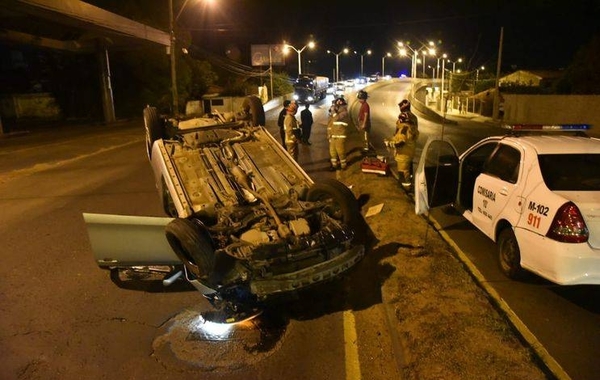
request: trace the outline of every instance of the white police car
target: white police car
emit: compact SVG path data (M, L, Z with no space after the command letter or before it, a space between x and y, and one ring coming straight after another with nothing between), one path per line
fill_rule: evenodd
M450 141L429 140L424 148L415 177L415 211L420 215L429 208L451 203L469 221L497 244L500 270L510 278L519 279L529 271L560 285L589 284L600 284L600 139L587 137L584 133L590 125L554 125L550 126L511 126L512 132L506 136L488 137L475 144L459 156ZM570 131L575 133L546 133Z

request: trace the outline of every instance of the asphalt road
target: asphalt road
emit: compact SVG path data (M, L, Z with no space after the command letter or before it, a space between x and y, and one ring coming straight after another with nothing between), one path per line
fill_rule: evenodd
M297 300L284 301L275 309L265 311L258 325L240 329L222 339L223 335L200 336L194 327L199 315L211 311L213 307L184 281L164 289L158 277L148 276L149 281L138 281L126 276L111 279L109 272L98 268L92 256L82 213L109 213L125 215L163 216L145 151L144 130L140 119L109 126L61 126L49 132L37 130L0 140L0 206L3 222L0 228L3 264L0 270L2 321L0 325L0 379L101 379L112 378L175 379L190 378L239 380L252 378L321 379L359 378L361 369L371 379L399 378L399 371L387 313L372 263L365 260L353 276L314 291ZM329 172L324 139L316 132L311 152L302 147L303 160L311 160L308 170L315 176L336 176ZM365 349L364 354L358 351L358 341ZM178 329L182 325L190 326L185 331Z
M39 130L0 140L0 198L4 223L0 228L4 258L0 287L4 315L1 329L3 373L26 379L42 374L44 378L93 378L142 376L148 379L168 379L195 370L188 365L160 364L156 360L147 361L157 329L183 310L205 310L210 307L189 286L157 291L153 286L142 289L120 288L111 282L107 272L98 269L91 256L81 212L91 212L162 216L145 152L141 120L131 120L108 126L93 125ZM443 230L482 275L482 281L498 294L572 379L594 379L600 371L600 363L595 358L595 348L600 346L598 287L559 287L537 279L522 283L505 280L496 269L493 243L457 215L436 211L433 215ZM340 341L350 325L371 335L373 325L386 326L385 311L378 307L370 313L362 310L350 321L346 305L317 303L295 311L293 318L274 324L281 339L298 341L299 345L284 345L277 351L278 363L256 368L257 372L279 374L287 378L336 378L346 370L347 363L335 359L345 355L346 346L331 347L329 342ZM370 100L378 129L372 134L375 146L392 132L398 98L406 89L406 83L383 84ZM493 126L463 119L453 126L430 122L420 117L421 145L429 134L443 134L459 139L459 146L466 146L494 130ZM329 175L325 140L316 133L311 147L301 146L300 161L312 178ZM378 362L395 362L393 344L382 340ZM325 101L316 105L314 130L325 126L325 109L330 105ZM202 377L208 379L244 379L248 374L229 375L216 371ZM393 365L389 372L373 371L373 378L394 378ZM278 136L275 123L276 109L270 112L268 126ZM378 305L378 289L370 289L369 304ZM345 282L332 289L331 299L351 284ZM298 371L289 377L289 364L293 362ZM93 149L101 145L109 148Z

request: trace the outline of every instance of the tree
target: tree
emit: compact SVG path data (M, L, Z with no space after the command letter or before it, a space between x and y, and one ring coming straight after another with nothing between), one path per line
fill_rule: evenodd
M571 64L568 66L563 75L558 81L556 85L556 92L563 94L600 94L600 72L597 67L600 67L600 36L595 36L589 43L581 48L576 54Z
M113 83L113 92L115 103L115 110L118 116L125 117L140 115L142 108L149 104L157 107L160 111L165 113L172 112L172 99L170 65L170 57L165 52L164 46L136 50L110 52ZM187 101L191 99L199 99L213 83L217 81L218 77L209 62L195 59L182 52L189 49L191 42L191 35L188 31L175 27L175 34L177 45L177 83L180 111L184 108ZM97 0L89 2L134 20L165 31L169 31L168 4L166 0ZM180 9L184 2L183 0L174 0L174 9ZM157 8L165 12L156 12Z

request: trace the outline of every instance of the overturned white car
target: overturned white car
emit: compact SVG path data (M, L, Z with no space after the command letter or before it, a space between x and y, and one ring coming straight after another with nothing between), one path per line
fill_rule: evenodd
M264 127L264 111L258 97L247 97L242 111L229 121L222 116L174 119L159 116L155 108L147 107L144 112L148 151L157 187L167 218L136 218L132 226L125 217L85 214L96 261L102 267L117 270L162 265L172 266L174 270L164 282L168 283L182 275L216 306L265 300L274 295L295 291L339 277L358 262L364 254L363 240L356 234L363 221L355 195L344 184L333 179L315 183L268 132ZM126 249L115 253L105 242L109 235L130 228L145 254L133 254Z

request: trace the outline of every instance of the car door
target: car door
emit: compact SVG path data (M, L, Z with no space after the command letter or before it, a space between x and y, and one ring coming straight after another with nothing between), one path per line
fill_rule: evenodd
M181 260L174 253L165 236L165 227L173 218L84 213L84 217L92 250L97 263L101 267L127 267L151 265L174 265L181 264Z
M510 205L519 196L517 183L520 172L522 154L519 148L506 143L500 142L496 146L492 153L484 164L481 172L475 179L473 191L472 223L486 235L495 241L495 227L499 219L514 220L513 216L514 210Z
M457 151L451 141L429 138L426 143L422 151L415 175L415 213L419 215L424 214L430 208L445 205L455 202L458 190L458 156Z

